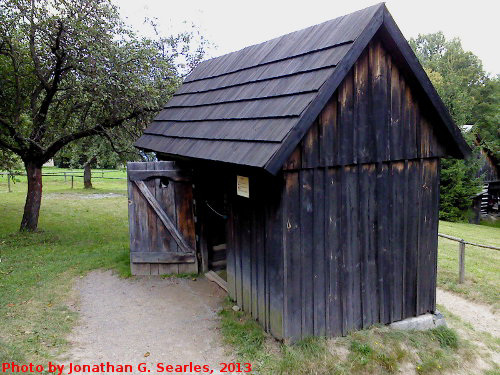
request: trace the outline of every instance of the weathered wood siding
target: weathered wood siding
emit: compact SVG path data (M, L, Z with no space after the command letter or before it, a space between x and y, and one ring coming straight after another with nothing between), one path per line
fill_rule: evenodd
M439 181L439 159L427 159L300 170L285 172L286 191L284 197L284 244L285 336L296 339L313 335L326 336L344 335L351 330L365 328L376 323L388 323L435 310L435 300Z
M426 115L426 111L414 93L405 77L399 70L380 42L373 41L363 53L306 135L284 166L284 169L295 169L356 164L435 157L445 156L445 140L438 135Z
M138 187L133 181L128 180L129 221L131 264L131 274L136 275L150 275L197 272L197 262L182 263L177 260L174 264L166 261L159 261L148 263L136 263L132 260L139 257L147 258L147 254L143 256L138 254L151 253L177 253L182 254L182 250L143 195ZM161 184L161 178L151 178L144 181L144 183L158 203L160 207L168 216L186 242L192 249L196 249L192 191L191 184L187 182L178 182L170 181L167 186ZM159 170L174 169L175 162L161 161L157 162L131 162L127 164L128 171L141 170Z
M374 40L367 48L286 163L281 174L265 182L254 179L249 200L234 196L230 203L228 254L228 278L231 295L244 310L250 313L274 336L295 340L310 336L337 336L378 323L388 323L435 310L439 186L439 158L445 154L445 141L436 132L409 83L380 43Z
M232 175L228 198L229 212L227 247L227 279L230 296L235 300L240 307L249 313L268 331L278 338L283 338L283 277L284 271L283 264L283 223L281 205L281 179L250 176L250 198L236 196L236 175Z

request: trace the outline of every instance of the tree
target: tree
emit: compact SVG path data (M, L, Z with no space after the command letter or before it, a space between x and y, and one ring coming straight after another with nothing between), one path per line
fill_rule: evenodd
M20 230L36 230L42 194L41 166L66 145L89 136L109 137L109 132L117 128L142 128L164 104L180 82L180 76L175 60L177 54L189 54L189 34L171 38L180 44L172 49L165 48L166 39L156 40L137 37L120 19L116 8L107 0L5 0L0 3L0 148L16 154L22 159L27 173L28 191ZM204 54L198 50L194 54L193 64Z
M88 189L92 189L91 169L96 167L101 168L116 168L123 165L128 161L137 161L142 159L138 150L133 147L133 141L139 136L135 134L130 134L122 128L112 129L112 134L108 134L104 137L95 136L85 138L71 143L61 149L55 162L63 164L68 167L73 168L84 168L84 188Z
M8 150L2 149L0 147L0 171L8 171L10 172L21 169L22 167L21 161L17 155L13 153Z
M481 60L471 52L464 51L458 38L447 40L441 31L433 34L421 35L409 42L455 122L460 125L479 123L478 111L484 100L485 87L489 84L489 79L483 70ZM442 169L440 187L440 218L453 221L466 219L467 211L470 207L472 197L480 191L481 180L477 178L478 165L476 157L467 160L446 159L442 161ZM474 133L464 135L474 150Z
M496 160L500 160L500 77L498 76L486 83L479 93L480 100L474 109L474 118L476 119L473 131L480 143L480 146L485 148L492 153Z

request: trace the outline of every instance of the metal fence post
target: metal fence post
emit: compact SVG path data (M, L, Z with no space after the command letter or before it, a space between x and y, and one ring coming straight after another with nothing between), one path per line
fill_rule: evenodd
M67 179L66 172L62 172L64 173L64 179L66 183Z
M464 283L465 279L465 243L463 239L459 242L459 283Z
M11 192L11 186L10 181L11 175L9 174L7 174L8 190L8 192Z
M71 175L71 189L73 189L74 185L74 177L75 176Z

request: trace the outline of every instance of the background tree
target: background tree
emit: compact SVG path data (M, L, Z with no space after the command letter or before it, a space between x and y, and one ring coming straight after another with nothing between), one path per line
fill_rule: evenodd
M0 148L16 154L21 158L27 173L28 191L20 230L36 230L42 194L41 166L66 145L89 136L105 137L106 132L116 128L142 128L164 104L180 82L180 73L175 59L180 55L187 55L190 64L195 64L203 54L203 49L191 52L189 35L185 34L171 39L179 44L166 46L168 39L153 40L136 36L120 19L116 8L107 0L5 0L0 3Z
M415 39L409 41L412 47L444 103L448 108L453 119L457 125L474 124L473 131L464 134L469 144L473 149L474 154L479 154L475 147L476 134L492 134L488 139L494 139L494 133L498 134L498 121L494 122L494 117L498 120L500 104L494 94L496 86L484 71L480 59L471 52L463 50L460 40L456 38L447 41L442 31L432 34L420 35ZM472 197L481 190L481 179L477 178L479 167L478 158L474 157L467 160L443 159L442 164L442 175L440 187L440 218L453 221L466 219L471 203Z
M22 168L22 164L20 159L17 155L13 153L8 150L0 148L0 171L5 172L13 172Z
M477 137L480 146L489 150L497 160L500 160L500 78L498 75L497 77L488 81L482 88L480 92L481 101L474 107L474 116L476 120L473 132Z

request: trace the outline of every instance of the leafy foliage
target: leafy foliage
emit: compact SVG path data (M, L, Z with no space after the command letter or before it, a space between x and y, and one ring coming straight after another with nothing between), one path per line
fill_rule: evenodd
M18 156L8 150L5 150L0 148L0 171L11 171L20 170L22 167L21 161Z
M476 121L473 131L478 137L481 146L487 149L494 157L497 161L500 160L500 76L497 77L488 81L480 90L480 100L474 108L474 113Z
M479 174L479 151L476 147L478 134L486 145L498 151L499 133L498 123L500 107L498 92L498 79L490 79L484 71L480 59L471 52L463 50L461 43L458 38L447 40L442 32L432 34L420 35L409 42L455 122L457 125L474 124L473 131L464 135L473 149L475 157L465 160L443 160L441 177L440 212L440 219L452 221L463 221L467 219L468 210L471 206L472 197L480 191L481 179L477 178Z
M194 51L191 46L192 33L157 39L139 37L122 22L115 6L108 0L37 0L5 0L0 3L0 148L19 155L34 177L42 165L66 145L90 136L104 137L112 142L127 134L130 143L131 135L139 133L168 99L180 82L182 74L197 63L203 56L203 45ZM32 217L30 230L36 229L40 198L36 198L33 190L28 190L28 198L25 213ZM177 65L180 56L184 56L189 63L182 66ZM31 189L41 186L41 181L33 181Z

